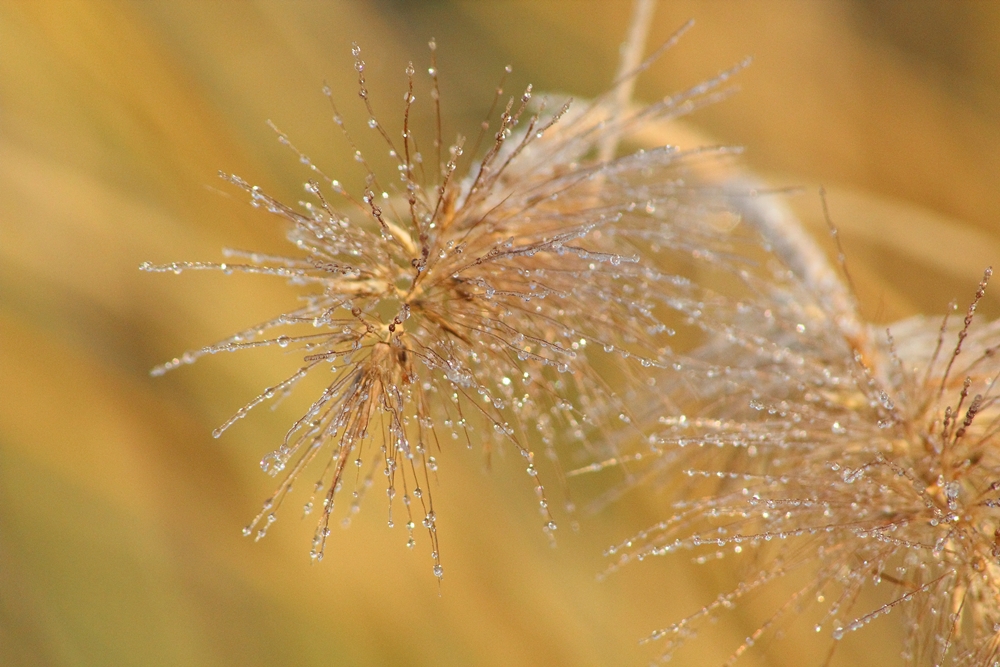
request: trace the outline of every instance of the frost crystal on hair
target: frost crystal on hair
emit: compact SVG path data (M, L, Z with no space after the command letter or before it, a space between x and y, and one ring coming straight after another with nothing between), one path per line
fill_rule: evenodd
M542 448L558 476L557 447L586 448L594 457L614 455L609 436L632 423L628 393L647 382L648 371L673 364L665 315L689 300L690 283L674 272L661 250L688 263L710 260L730 244L698 223L705 215L724 210L727 202L698 178L700 166L732 151L721 147L683 152L669 145L620 157L598 157L598 148L650 122L683 114L722 95L720 87L738 67L689 90L641 108L623 111L612 103L615 89L587 105L534 103L531 87L507 101L498 121L489 126L486 153L469 157L462 136L443 152L440 134L419 145L434 147L431 155L421 153L409 127L416 87L414 67L408 65L400 133L377 120L369 100L364 62L354 47L359 96L397 169L377 175L345 129L356 159L368 172L363 193L352 195L278 131L278 137L312 173L299 206L282 203L236 175L221 176L285 225L294 251L284 258L229 250L225 263L182 262L143 266L144 270L175 273L201 269L269 275L283 279L301 293L301 306L209 346L189 352L153 370L155 376L209 354L275 346L301 356L300 369L261 393L216 431L217 436L257 406L290 393L307 374L328 373L331 381L261 466L281 483L245 532L263 537L294 484L315 473L304 511L320 514L311 556L321 559L341 487L354 488L352 511L375 476L385 478L391 525L400 507L412 547L417 524L426 529L436 576L442 576L432 495L438 460L457 441L490 449L505 445L520 454L537 496L547 534L556 529L533 450ZM430 98L440 126L435 45L431 41ZM649 64L643 62L615 85L625 86ZM334 105L334 122L346 126Z

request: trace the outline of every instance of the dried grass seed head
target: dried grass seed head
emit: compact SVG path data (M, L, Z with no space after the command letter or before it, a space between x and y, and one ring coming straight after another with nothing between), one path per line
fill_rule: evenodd
M698 304L697 320L712 340L693 352L684 367L689 381L675 384L669 401L683 409L664 413L648 449L623 460L654 461L646 476L677 499L672 516L609 551L617 568L631 561L694 549L696 563L735 558L749 573L741 584L691 616L650 636L661 643L665 660L707 620L784 578L805 582L732 653L733 662L763 638L777 634L815 600L816 629L838 639L893 611L907 632L902 656L912 664L985 665L1000 661L1000 456L996 453L1000 421L996 392L1000 323L974 324L974 315L991 273L988 269L963 321L912 318L881 331L867 324L859 337L812 284L772 255L768 270L743 272L740 289L705 296ZM883 602L866 609L863 595L879 584Z
M558 442L608 456L608 435L632 421L623 391L645 384L647 370L673 363L662 313L690 290L688 280L665 270L659 250L708 261L726 244L698 223L709 211L726 209L717 188L700 183L701 164L733 151L722 147L685 151L669 146L610 159L597 157L611 143L644 124L686 113L721 96L720 87L738 67L698 86L645 107L617 108L613 89L588 105L533 103L531 87L506 102L482 157L467 156L462 136L445 152L439 128L431 160L422 154L409 126L417 82L409 64L399 138L377 119L370 101L359 47L353 47L360 99L396 167L396 174L376 174L345 128L344 132L366 174L363 196L356 198L275 128L279 138L314 175L304 186L309 198L295 207L280 202L238 176L221 176L250 195L250 203L285 221L296 254L284 257L228 250L225 263L182 262L142 266L149 271L215 270L277 276L302 290L301 307L248 328L213 345L191 351L153 370L154 376L212 353L276 346L302 355L302 365L294 374L262 392L215 432L216 437L257 405L286 396L307 374L332 371L332 381L261 465L282 482L245 532L263 537L290 490L312 462L322 470L304 512L321 505L311 556L322 559L336 500L343 484L354 484L352 513L379 470L386 478L391 526L395 504L402 501L411 547L417 521L427 528L436 576L442 575L431 490L439 450L451 439L480 443L487 452L503 442L521 454L534 485L547 533L556 529L532 450L538 444L554 462ZM429 95L440 128L438 73L432 40ZM616 82L623 87L648 66L648 60ZM327 87L336 125L346 127ZM624 358L615 367L599 359L603 353Z

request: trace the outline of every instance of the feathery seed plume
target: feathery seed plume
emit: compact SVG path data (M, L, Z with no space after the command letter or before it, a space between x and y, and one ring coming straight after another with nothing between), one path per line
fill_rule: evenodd
M684 384L661 385L672 408L659 417L660 431L650 439L648 449L591 468L638 460L654 461L646 476L670 487L676 500L671 516L612 549L613 570L631 561L693 550L696 563L725 559L748 572L742 583L692 615L650 635L662 645L664 661L709 619L786 579L805 582L732 653L731 663L762 639L779 634L807 608L818 614L813 629L837 640L890 613L902 622L907 636L901 653L908 664L995 665L1000 661L1000 413L996 386L1000 371L1000 322L972 325L992 271L987 270L963 320L915 317L880 331L851 313L837 312L815 282L788 268L788 263L770 252L758 270L743 272L740 286L722 294L707 294L692 313L711 340L689 354ZM877 586L884 602L866 608L863 596ZM763 225L758 250L772 248Z
M282 481L244 532L263 537L292 488L313 464L319 471L304 510L308 515L318 503L319 519L310 554L322 559L338 492L353 483L352 512L379 471L386 477L390 524L400 501L411 547L418 522L427 530L435 575L442 576L431 488L440 455L454 439L486 449L506 445L520 454L532 480L547 534L556 529L533 449L540 445L558 473L557 445L587 448L595 458L613 455L607 436L632 422L627 393L647 383L647 370L673 364L664 312L676 307L672 299L691 290L688 281L656 258L661 249L697 262L712 258L729 243L698 224L708 211L726 209L715 188L699 183L700 164L733 152L723 147L683 151L669 145L615 158L617 139L647 123L684 114L725 94L721 86L740 66L688 90L643 107L622 109L615 95L649 65L653 58L626 70L609 92L586 105L534 103L531 87L506 102L483 155L469 158L461 136L444 152L439 128L430 156L421 151L410 126L417 72L408 64L401 128L392 131L377 118L368 95L364 61L354 46L359 95L397 170L378 175L344 129L367 176L361 197L354 196L275 128L279 138L312 173L304 188L309 198L295 206L282 203L236 175L221 176L286 225L294 252L285 257L227 250L225 262L179 262L141 267L156 272L199 270L260 274L282 278L301 292L301 305L207 347L190 351L152 370L155 376L213 353L275 346L301 356L301 368L253 399L215 432L216 437L257 406L289 394L306 375L328 373L331 381L261 466ZM440 129L438 71L431 41L430 100ZM337 126L346 126L326 87ZM624 359L614 366L601 358L609 354ZM686 25L663 48L675 43Z

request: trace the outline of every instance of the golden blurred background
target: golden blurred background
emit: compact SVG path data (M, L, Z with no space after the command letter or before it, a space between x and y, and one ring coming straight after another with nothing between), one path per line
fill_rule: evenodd
M239 174L287 202L297 200L307 174L264 124L269 117L329 172L359 179L319 89L328 81L361 146L378 146L357 99L350 43L362 45L374 104L382 119L397 119L407 60L426 68L428 37L437 37L446 137L475 132L505 64L515 67L507 86L594 96L611 82L630 2L568 1L163 2L9 0L0 4L0 581L0 665L640 665L657 655L637 640L706 604L739 576L721 567L693 566L680 557L636 565L599 583L603 549L660 518L657 494L637 492L593 515L580 512L575 533L564 516L557 549L549 549L520 463L507 459L485 472L481 454L463 448L443 453L437 500L445 574L440 590L423 549L407 550L405 531L387 529L382 498L371 497L348 531L335 531L324 563L310 567L308 551L313 524L288 511L259 544L239 534L274 485L256 463L275 446L302 402L255 414L215 441L210 431L295 363L270 351L213 358L153 380L147 370L186 349L206 344L286 307L295 295L278 281L207 274L172 277L138 272L141 261L218 260L222 246L281 252L283 230L216 178L217 169ZM646 100L698 82L751 54L756 62L738 77L740 93L688 120L717 141L746 146L745 164L779 186L803 186L792 202L826 245L816 184L825 184L867 319L884 322L968 300L985 265L1000 258L1000 2L739 2L661 2L650 43L657 44L690 17L696 27L639 82L637 95ZM715 640L696 641L675 658L681 665L719 664L761 620L766 600L720 619ZM890 615L842 642L834 665L888 665L898 658L899 634ZM800 665L820 662L824 644L800 627L740 664ZM997 316L996 297L983 310Z

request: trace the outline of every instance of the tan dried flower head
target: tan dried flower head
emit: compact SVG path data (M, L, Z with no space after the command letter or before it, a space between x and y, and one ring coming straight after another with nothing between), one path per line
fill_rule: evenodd
M723 294L707 294L687 306L692 318L714 337L685 363L687 382L668 395L681 410L660 417L661 428L646 450L625 459L655 460L652 475L671 488L677 501L671 517L610 550L616 568L629 561L693 550L696 562L732 560L747 573L742 583L689 617L650 636L662 643L664 660L709 619L786 580L800 587L732 653L732 662L761 640L775 636L796 620L837 640L890 613L905 627L904 659L912 664L1000 665L1000 412L996 385L1000 372L1000 321L973 327L974 314L990 275L988 270L962 322L912 318L882 331L859 325L851 309L837 311L828 289L788 268L779 249L769 257L769 270L743 272L741 286ZM771 249L765 224L758 247Z
M706 211L724 204L696 179L695 165L729 151L716 148L685 152L669 146L614 158L617 138L646 123L685 113L716 98L730 71L692 89L636 110L616 106L613 97L649 64L627 71L610 92L579 110L565 102L553 112L531 101L531 88L506 103L483 156L469 160L462 137L443 152L439 128L429 155L420 152L410 128L416 73L409 65L400 131L387 129L371 109L359 48L353 49L361 99L397 170L389 175L377 175L357 148L354 156L367 172L365 192L356 199L278 132L279 140L290 147L314 176L304 186L310 198L295 207L280 202L233 174L222 178L249 193L252 203L285 221L295 254L283 258L228 250L226 263L181 262L142 268L173 273L196 269L263 274L283 278L302 291L300 307L153 369L156 375L209 354L273 346L300 353L303 366L291 376L262 392L215 432L216 437L259 404L287 395L307 374L328 373L331 381L261 466L282 481L245 532L262 538L292 487L312 462L321 471L304 509L308 514L318 501L320 517L312 548L313 559L321 559L339 490L353 484L353 511L375 474L384 474L390 508L401 502L411 547L417 522L428 531L436 576L442 576L431 491L438 453L453 439L481 445L486 451L504 442L522 455L536 490L547 533L555 529L532 449L538 445L555 461L557 440L602 452L604 433L630 421L627 388L645 384L644 369L669 364L668 329L662 318L670 296L686 293L689 284L648 259L661 247L689 257L708 257L721 242L696 224ZM431 41L430 100L440 129L438 78ZM626 359L616 365L599 360L608 353ZM334 106L334 122L345 124Z

